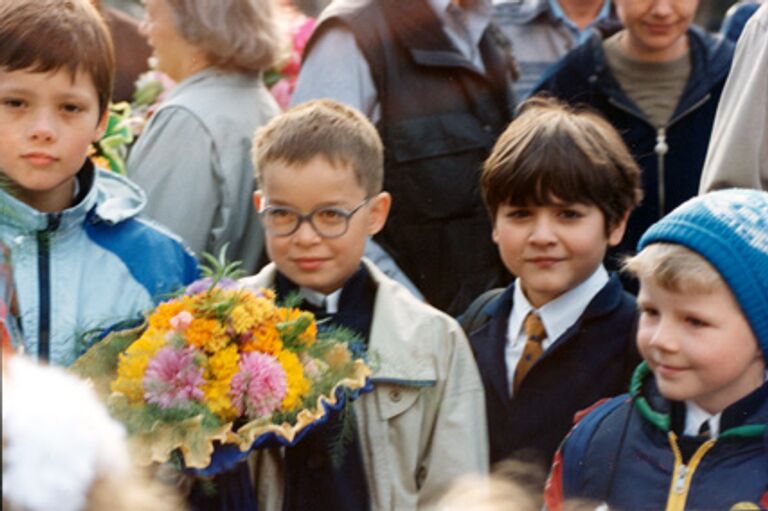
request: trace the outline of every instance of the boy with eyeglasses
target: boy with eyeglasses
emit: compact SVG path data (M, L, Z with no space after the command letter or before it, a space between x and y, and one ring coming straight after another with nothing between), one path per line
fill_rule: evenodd
M390 194L382 191L383 153L381 141L373 125L360 112L330 100L317 100L303 104L277 117L257 132L253 145L254 161L261 189L254 194L254 203L265 227L267 251L273 262L256 275L241 281L249 289L273 285L279 298L296 291L306 300L304 305L330 317L332 323L353 329L363 337L369 351L377 358L372 379L374 391L359 398L352 409L353 430L340 454L337 449L343 423L335 417L290 449L257 452L260 509L357 509L427 509L434 506L453 477L466 473L481 473L488 470L487 436L482 385L466 338L456 321L421 301L362 257L366 241L383 227L391 204ZM334 450L342 459L330 461Z

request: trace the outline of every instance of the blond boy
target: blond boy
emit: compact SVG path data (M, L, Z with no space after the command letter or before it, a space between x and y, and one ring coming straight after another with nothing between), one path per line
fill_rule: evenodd
M766 361L768 346L768 192L733 189L707 194L685 203L650 228L639 242L639 254L628 261L626 267L640 279L638 346L645 360L636 371L629 393L597 408L573 429L556 458L546 497L549 508L558 510L564 499L583 498L605 502L613 509L735 509L765 508L768 504L768 468L767 459L768 387L766 383Z

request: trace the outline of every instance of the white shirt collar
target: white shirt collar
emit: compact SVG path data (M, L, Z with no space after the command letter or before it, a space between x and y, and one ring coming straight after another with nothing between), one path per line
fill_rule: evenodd
M706 421L709 421L709 430L711 438L717 438L719 434L721 413L718 413L713 415L697 405L692 401L685 401L686 411L686 416L684 436L698 436L701 425Z
M577 321L594 297L606 284L609 280L608 273L602 263L588 278L572 289L536 310L544 325L547 336L542 345L545 350ZM514 339L518 337L527 314L534 309L523 292L519 278L515 281L514 300L508 327L508 339Z
M458 46L460 51L472 62L482 68L482 62L475 62L478 56L477 47L482 36L492 19L493 8L491 0L471 0L467 6L463 8L454 5L451 0L426 0L439 19L444 30L452 41ZM463 13L463 26L469 39L466 49L464 43L465 37L461 30L456 26L458 22L457 17L452 15L450 11L455 9Z
M301 287L299 293L306 301L317 307L325 306L325 311L330 314L335 314L338 310L339 302L343 287L327 295L305 287Z
M720 427L720 423L722 412L715 414L711 414L692 401L686 399L685 403L686 411L686 415L684 436L697 436L702 423L708 419L709 422L710 437L715 438L719 437ZM768 369L765 373L765 381L768 381Z

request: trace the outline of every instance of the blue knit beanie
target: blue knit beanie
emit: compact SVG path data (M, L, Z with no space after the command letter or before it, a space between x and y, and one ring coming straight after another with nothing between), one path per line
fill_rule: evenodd
M768 362L768 193L756 190L738 189L729 189L710 193L688 200L649 228L638 243L638 251L655 242L668 242L682 245L699 254L715 267L733 293L762 349L764 356Z

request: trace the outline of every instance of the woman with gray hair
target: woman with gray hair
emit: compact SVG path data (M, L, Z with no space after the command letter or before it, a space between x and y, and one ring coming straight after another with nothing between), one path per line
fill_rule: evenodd
M272 0L146 0L146 15L141 28L153 49L157 68L178 83L151 118L128 159L128 174L148 193L146 215L178 233L198 255L203 251L216 254L229 242L228 259L244 261L243 268L249 272L255 271L263 246L262 235L251 201L254 184L254 172L250 156L251 139L255 130L280 111L262 81L261 73L276 61L280 47Z

